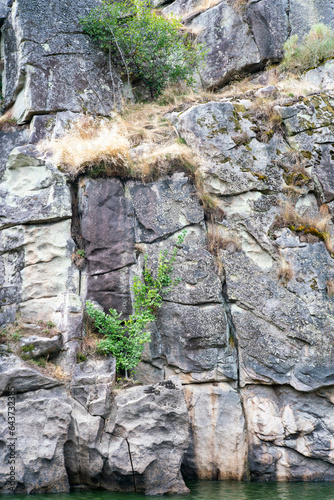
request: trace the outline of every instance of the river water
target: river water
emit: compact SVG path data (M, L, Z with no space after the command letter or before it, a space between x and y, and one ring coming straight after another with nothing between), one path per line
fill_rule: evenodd
M167 500L334 500L334 483L274 483L228 482L194 481L186 483L192 492L188 495L183 496L175 495L160 497L146 497L142 494L109 492L101 491L77 492L68 494L35 495L30 498L33 500L142 500L150 498L163 498ZM12 498L18 500L27 500L27 496L18 495L2 497L2 500Z

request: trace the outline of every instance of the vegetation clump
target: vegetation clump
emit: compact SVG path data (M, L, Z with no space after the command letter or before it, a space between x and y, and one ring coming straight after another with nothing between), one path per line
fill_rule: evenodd
M139 363L145 343L150 341L150 333L145 330L149 323L155 320L157 312L162 305L163 295L175 287L182 279L173 277L174 265L178 249L184 240L186 232L182 231L169 257L167 249L159 254L158 268L155 274L148 266L146 254L144 259L143 282L135 275L132 290L134 301L134 313L125 320L121 319L121 314L114 309L110 309L109 314L105 314L88 301L86 311L93 320L95 327L104 337L97 345L97 352L107 355L111 353L116 359L116 366L118 370L125 370L126 377L129 369L133 368Z
M159 96L167 84L178 82L183 80L190 84L193 82L192 73L200 59L200 49L193 42L191 35L175 17L165 17L162 13L151 9L149 2L142 0L124 0L119 2L109 3L105 1L99 6L91 11L88 16L80 20L83 26L84 32L97 39L101 47L109 52L110 61L125 73L129 84L131 79L138 79L143 82L150 92L152 98Z
M297 74L319 66L327 60L334 57L334 32L324 24L320 23L313 26L308 34L304 36L303 40L299 42L299 38L297 34L290 37L284 44L284 58L281 64L281 68Z

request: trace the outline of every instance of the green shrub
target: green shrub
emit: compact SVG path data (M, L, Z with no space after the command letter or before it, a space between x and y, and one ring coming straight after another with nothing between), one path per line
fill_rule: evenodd
M325 25L320 23L313 26L309 33L304 37L302 41L298 44L298 35L294 35L289 38L283 46L284 52L284 58L281 64L282 69L297 73L301 73L307 70L318 66L327 60L334 57L334 33L330 28Z
M186 232L183 230L169 257L167 249L159 254L158 268L155 274L147 265L147 254L144 259L143 282L136 276L132 287L134 299L134 313L128 319L123 321L120 314L114 309L110 309L109 315L95 308L91 302L86 302L87 314L93 319L96 329L105 336L97 345L97 351L105 355L112 354L116 359L117 369L124 369L127 376L127 370L135 367L140 360L145 343L150 341L150 333L145 331L148 324L155 320L157 312L162 304L162 295L175 287L182 279L173 277L173 267L179 246L183 243Z
M84 32L97 39L101 47L109 51L111 71L111 61L126 74L129 82L130 78L139 79L146 85L150 92L152 98L161 94L166 85L184 80L189 84L193 83L192 74L194 68L202 57L202 49L193 43L190 35L176 18L167 18L151 9L148 2L144 0L124 0L119 2L111 3L104 1L102 5L92 10L88 16L79 21L83 26Z

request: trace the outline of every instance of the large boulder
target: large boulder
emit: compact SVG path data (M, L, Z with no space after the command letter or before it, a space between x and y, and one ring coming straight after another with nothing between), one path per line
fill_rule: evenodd
M111 392L115 384L116 374L116 362L114 358L90 359L76 365L73 371L70 388L72 397L78 401L92 416L101 416L105 418L109 414L111 399Z
M115 491L135 491L147 494L184 493L189 491L184 484L180 470L183 457L188 445L189 434L187 410L181 384L176 378L151 386L135 387L121 391L115 396L105 428L101 417L89 415L80 404L73 402L73 420L65 452L68 472L72 485L83 484Z

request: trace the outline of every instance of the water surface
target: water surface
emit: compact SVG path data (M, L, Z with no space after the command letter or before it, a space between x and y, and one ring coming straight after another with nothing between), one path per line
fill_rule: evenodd
M228 482L194 481L186 483L192 492L186 496L175 495L160 497L146 497L141 494L98 491L78 492L68 494L36 495L29 497L32 500L142 500L150 498L154 499L157 498L168 500L334 500L334 483L272 483ZM27 500L27 496L22 495L8 496L2 496L2 500L12 498L16 500Z

